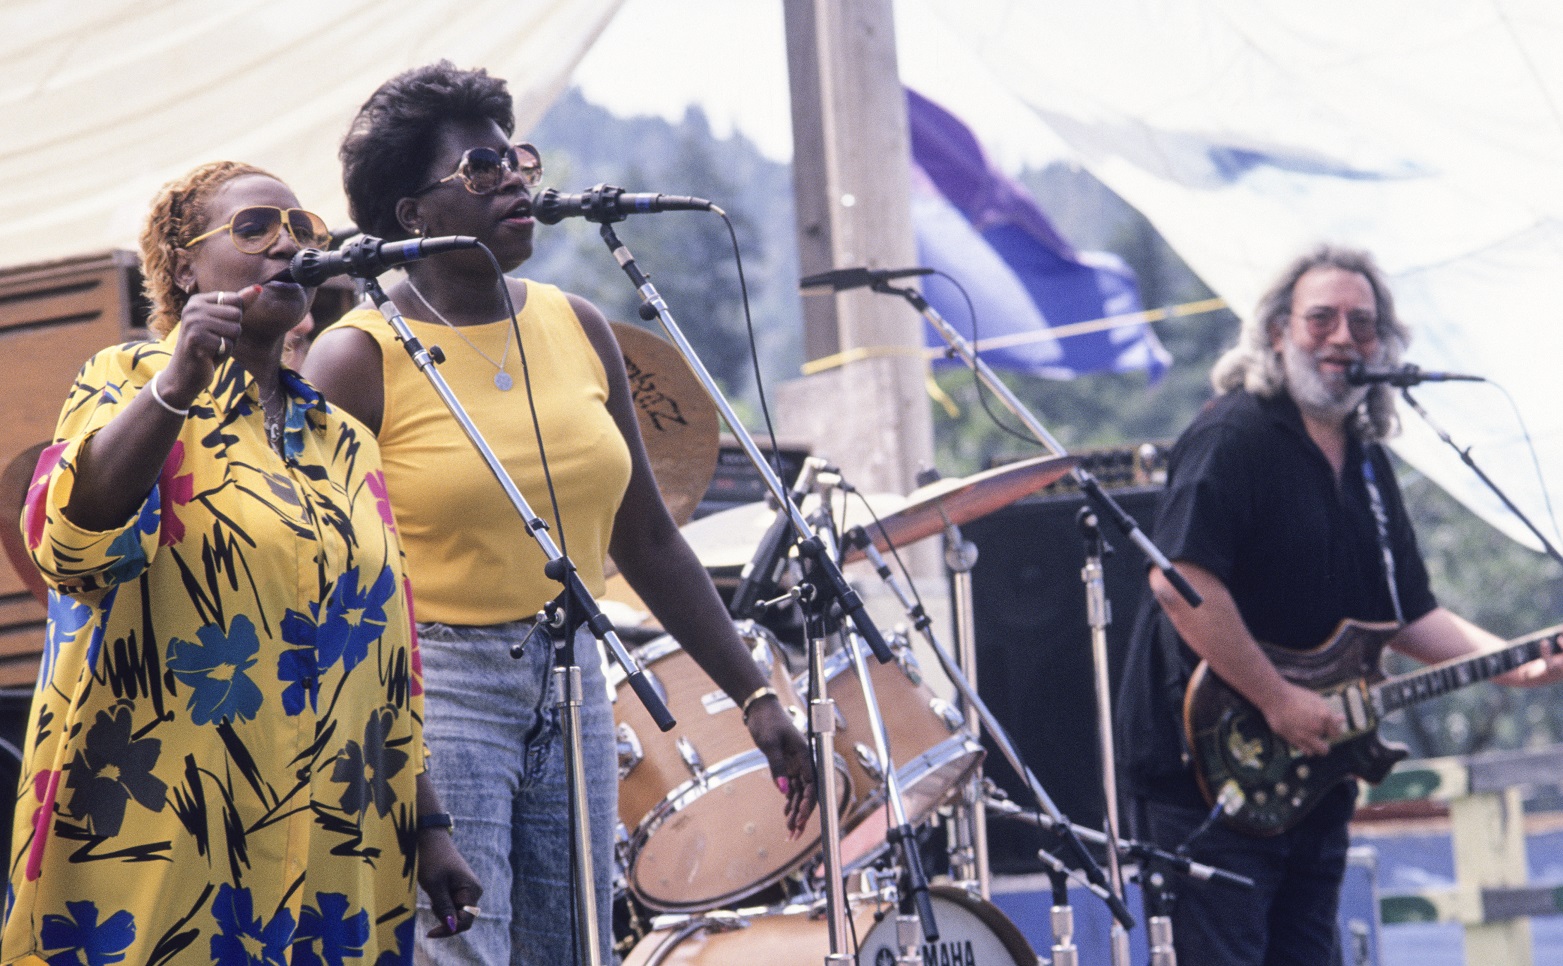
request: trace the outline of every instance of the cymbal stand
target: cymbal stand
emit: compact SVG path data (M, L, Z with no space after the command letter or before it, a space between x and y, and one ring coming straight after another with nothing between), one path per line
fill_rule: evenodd
M1106 594L1103 561L1113 550L1101 533L1096 514L1089 506L1082 506L1076 518L1086 546L1085 563L1081 575L1085 588L1088 620L1091 630L1098 735L1105 807L1105 833L1109 844L1119 841L1119 818L1110 694L1110 668L1107 650L1107 628L1111 621L1111 606ZM1123 925L1115 921L1109 933L1113 966L1129 966L1129 939ZM1121 901L1125 894L1118 847L1105 848L1111 888Z
M639 665L623 645L608 618L599 609L573 566L549 537L547 524L536 515L434 365L444 359L437 348L425 350L375 277L364 278L366 291L416 366L424 374L494 476L547 559L544 574L564 586L562 608L551 601L547 614L553 623L563 622L564 638L555 648L554 677L566 760L573 847L572 865L577 949L585 966L601 966L603 951L598 947L599 919L606 911L597 909L584 759L579 714L583 693L579 666L575 661L574 632L583 623L603 642L625 670L632 689L662 732L677 724ZM537 635L541 621L528 640Z
M811 531L800 509L790 500L788 491L682 332L663 299L611 226L625 217L614 205L601 205L585 216L600 225L599 233L609 251L642 298L639 314L648 321L656 318L692 372L698 378L779 507L787 511L800 558L810 563L807 589L798 594L818 624L808 630L811 668L810 725L815 734L816 790L823 834L834 830L839 875L839 824L833 815L836 806L833 737L835 718L834 707L824 692L823 646L825 629L823 617L837 606L858 630L882 664L894 657L858 594L851 588L837 563ZM827 881L827 904L829 911L829 964L849 964L846 898L838 876Z
M1079 952L1074 940L1075 925L1073 911L1069 902L1067 873L1055 867L1048 870L1052 894L1052 905L1050 911L1050 921L1053 943L1051 949L1053 966L1079 966Z
M1092 835L1099 841L1106 841L1103 835L1073 825L1063 815L1015 749L1007 734L933 631L931 619L894 573L862 527L852 527L843 538L846 542L863 550L881 578L896 596L931 649L967 706L975 709L994 743L1024 782L1043 813L1048 827L1054 831L1069 860L1086 875L1090 890L1105 902L1116 920L1127 929L1134 926L1134 917L1117 893L1112 891L1100 866L1085 847L1082 840Z
M883 782L889 818L887 840L897 849L906 879L905 887L900 890L900 912L897 918L897 935L903 959L913 964L921 962L916 939L919 925L925 942L930 944L938 942L939 932L929 893L929 882L923 868L916 838L906 812L898 775L890 747L888 733L872 679L855 634L848 632L843 634L844 647L863 692L865 709ZM834 523L831 517L829 483L840 477L823 473L818 476L820 505L816 518L816 531L829 552L839 559Z
M949 345L951 354L959 357L1042 445L1055 455L1067 455L1067 451L1042 423L998 377L977 354L973 346L914 289L892 285L886 280L871 285L872 291L901 296L919 312ZM1071 472L1081 490L1097 505L1165 576L1191 606L1198 607L1203 598L1144 533L1133 519L1103 488L1092 474L1077 465Z
M980 761L957 800L950 824L950 856L952 875L961 882L974 883L981 898L990 899L991 875L989 863L986 811L982 806L984 778ZM973 688L977 687L977 667L975 621L971 573L978 558L978 546L964 538L958 526L946 518L944 533L944 560L951 575L957 659ZM966 718L966 726L972 734L981 734L981 722L977 710L963 700L961 704Z

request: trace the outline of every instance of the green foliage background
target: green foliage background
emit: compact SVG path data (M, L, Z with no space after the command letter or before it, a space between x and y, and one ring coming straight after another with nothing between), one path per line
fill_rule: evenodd
M655 118L619 119L570 91L529 135L545 153L547 184L572 192L603 181L632 190L710 197L731 214L743 258L761 373L767 385L795 376L804 361L790 167L766 159L742 136L717 138L699 109L690 109L677 125ZM1156 332L1175 360L1168 374L1155 386L1138 374L1104 374L1060 382L1005 374L1005 381L1068 449L1075 450L1173 440L1211 393L1207 373L1219 353L1235 339L1239 318L1228 310L1159 323ZM1399 473L1441 604L1504 637L1516 637L1563 620L1563 568L1498 533L1403 463ZM616 229L663 295L692 343L747 421L758 397L752 372L739 281L725 227L710 214L679 214L627 220ZM1212 294L1140 214L1081 169L1056 165L1021 176L1064 236L1079 248L1112 251L1136 270L1147 309L1209 299ZM1402 712L1384 726L1388 737L1406 742L1417 757L1550 744L1563 740L1563 685L1523 691L1483 684ZM538 253L523 271L588 297L615 320L637 322L638 297L589 223L574 220L539 232ZM959 410L954 416L935 406L936 452L945 475L967 474L1011 457L1036 454L1036 447L1001 430L980 403L974 380L968 372L946 370L936 380ZM1391 671L1408 670L1413 662L1391 657ZM987 409L1005 416L995 401Z

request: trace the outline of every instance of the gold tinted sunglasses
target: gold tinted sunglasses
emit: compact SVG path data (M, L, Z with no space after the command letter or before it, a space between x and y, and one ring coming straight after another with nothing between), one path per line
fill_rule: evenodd
M186 250L223 231L228 231L234 245L239 251L249 254L259 254L267 250L276 240L285 226L290 237L302 248L328 248L331 238L330 231L321 217L311 212L297 208L282 209L275 206L253 206L240 209L224 224L193 239L183 246Z

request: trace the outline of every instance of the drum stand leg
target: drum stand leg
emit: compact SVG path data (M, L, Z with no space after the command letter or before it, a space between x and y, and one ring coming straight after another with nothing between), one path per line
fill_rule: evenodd
M834 745L837 715L835 702L827 694L824 659L825 643L824 619L810 608L807 618L809 673L809 729L813 748L822 842L829 949L825 962L829 966L852 966L855 956L848 950L848 910L842 874L840 817L834 806L839 800Z

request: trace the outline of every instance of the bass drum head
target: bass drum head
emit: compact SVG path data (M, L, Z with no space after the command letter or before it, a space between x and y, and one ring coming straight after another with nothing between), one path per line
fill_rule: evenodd
M930 887L930 898L939 935L938 942L920 944L922 962L926 964L972 964L976 966L1034 966L1040 961L1022 933L997 907L954 886L934 885ZM894 966L898 953L895 916L888 915L873 925L866 936L860 934L859 966Z
M828 929L820 907L795 906L779 909L712 914L655 930L640 941L624 960L624 966L818 966L829 952ZM938 885L929 889L940 936L939 942L920 946L922 962L931 966L960 963L975 966L1035 966L1040 961L1018 928L996 907L954 886ZM852 929L860 943L857 966L894 966L899 951L895 944L896 925L893 908L862 904L851 909Z

